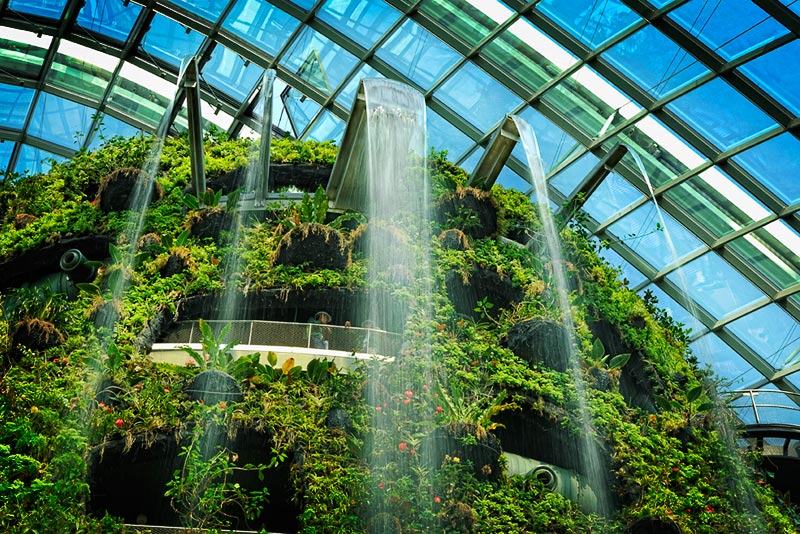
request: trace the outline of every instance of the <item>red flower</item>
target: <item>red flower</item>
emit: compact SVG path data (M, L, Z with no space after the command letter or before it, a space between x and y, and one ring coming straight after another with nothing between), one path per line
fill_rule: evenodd
M385 485L384 482L380 481L378 484L378 486L380 489L384 489Z
M225 409L227 405L226 406L226 402L222 401L221 403L220 401L220 408Z
M382 412L382 406L379 405L375 407L376 411L380 412L381 410Z
M672 471L674 472L678 472L680 469L677 467L672 467Z
M403 452L407 449L407 445L408 446L406 442L400 442L398 446L399 450Z
M115 425L119 428L123 426L124 422L123 419L120 418L115 421Z
M409 455L413 456L414 455L416 454L416 450L413 448L412 447L409 451Z
M436 408L436 412L438 413L442 413L443 409L442 406L437 406Z
M714 510L712 506L708 505L705 507L705 511L709 513L713 513Z
M406 390L405 393L404 393L407 398L411 398L413 396L413 392L409 390Z
M441 498L438 496L434 496L433 501L438 504L441 503Z
M407 398L403 400L403 401L404 404L408 404L412 401L408 398Z

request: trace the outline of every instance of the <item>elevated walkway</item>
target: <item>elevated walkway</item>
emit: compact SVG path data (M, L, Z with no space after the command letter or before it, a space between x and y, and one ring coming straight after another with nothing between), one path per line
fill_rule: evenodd
M373 328L256 320L237 321L205 321L217 336L227 324L231 325L227 338L218 340L224 344L232 343L232 354L237 357L257 352L261 354L261 362L267 365L267 356L271 352L276 355L279 367L290 358L294 358L294 365L304 366L312 359L330 359L340 368L345 368L360 360L391 360L400 353L402 345L402 335ZM198 321L182 321L157 343L153 344L150 354L152 361L184 366L191 358L182 348L189 347L199 352L201 348L201 334Z

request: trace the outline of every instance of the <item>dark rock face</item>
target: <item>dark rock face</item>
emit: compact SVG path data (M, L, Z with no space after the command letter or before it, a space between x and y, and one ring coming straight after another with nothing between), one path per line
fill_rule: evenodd
M498 439L495 434L484 429L473 423L455 422L436 429L424 439L421 445L421 452L424 460L434 468L441 466L445 461L471 462L476 478L484 480L497 480L501 474L499 461L502 450Z
M532 364L536 365L540 364L557 371L564 372L569 368L569 355L568 350L570 342L568 333L562 325L552 320L537 318L513 325L508 332L508 347L518 356Z
M280 190L287 187L296 187L305 191L314 191L320 186L325 187L329 180L332 168L331 167L315 164L292 164L270 163L270 190Z
M44 246L0 261L0 289L11 287L19 287L25 283L36 282L39 278L61 271L60 260L65 253L72 249L76 249L82 252L89 260L100 261L108 257L109 244L114 240L108 236L100 235L67 238L53 244Z
M644 355L639 351L633 350L626 344L617 328L605 320L589 322L589 328L594 335L602 341L608 355L612 358L618 354L630 353L631 357L627 364L622 367L619 380L619 390L628 405L653 414L657 411L653 396L664 390L664 384L651 364L644 359Z
M91 488L87 511L100 516L106 513L122 518L125 523L172 526L185 526L183 520L170 504L170 499L164 496L167 484L182 467L185 460L179 453L194 438L190 435L178 442L174 434L158 434L154 436L137 435L130 444L124 439L111 440L90 450L87 458L88 472L87 481ZM231 527L240 530L265 530L281 532L298 532L297 516L299 511L291 499L294 492L292 485L291 461L287 460L275 468L264 471L264 480L259 480L257 473L237 470L231 481L251 491L269 487L269 500L259 517L249 521L244 518L240 509L225 510L232 515ZM204 452L214 454L218 445L237 455L236 465L268 463L271 440L269 435L252 430L240 430L233 439L222 428L221 440Z
M38 319L31 319L18 324L11 335L12 346L21 345L35 351L43 351L63 344L65 340L63 335L51 322Z
M230 375L219 370L212 369L202 372L195 376L187 386L185 391L192 400L202 401L208 405L218 404L222 402L240 402L243 398L243 394L239 382Z
M339 408L333 408L327 413L326 420L326 426L332 430L336 430L347 433L353 431L353 424L350 416L346 410Z
M345 270L350 262L350 251L341 233L327 226L321 224L311 223L293 228L281 239L273 259L273 265L299 266L307 270L329 269L336 270Z
M217 175L207 175L207 188L217 191L221 191L224 196L243 186L244 184L247 172L247 167L239 167L226 172L222 172Z
M189 228L191 235L200 238L207 238L219 242L222 231L229 231L233 228L234 220L232 214L219 207L210 207L192 213L189 222Z
M628 528L628 534L681 534L682 531L678 525L671 520L667 519L651 518L646 518L637 521Z
M449 229L442 232L439 236L439 240L443 248L449 250L464 251L472 249L465 233L457 229Z
M498 230L498 224L497 207L493 198L490 193L476 188L460 188L455 193L441 197L436 203L436 219L447 228L456 228L474 239L480 239L496 235Z
M179 274L185 270L187 266L184 258L178 255L173 253L168 258L165 264L159 271L160 276L164 277L164 278Z
M121 211L131 209L132 196L138 181L148 179L146 174L143 170L134 168L123 168L115 171L103 178L99 187L97 195L98 205L102 211L106 213L116 211ZM163 193L159 184L154 184L150 201L160 198Z
M540 410L529 409L505 411L495 416L495 421L503 426L494 431L502 444L505 451L525 457L531 458L567 469L581 472L581 454L578 444L580 440L574 431L570 431L569 417L565 409L546 403Z
M514 286L511 278L501 276L496 271L488 269L477 269L465 282L460 274L455 272L447 273L445 281L447 294L458 313L479 320L483 319L482 313L476 312L475 309L479 301L485 299L494 306L486 311L494 318L501 310L519 302L524 298L524 291L520 288Z

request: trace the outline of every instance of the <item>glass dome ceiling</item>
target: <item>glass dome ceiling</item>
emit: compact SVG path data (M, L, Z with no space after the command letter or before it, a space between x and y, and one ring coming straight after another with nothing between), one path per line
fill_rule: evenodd
M692 328L693 352L734 389L759 388L771 421L800 424L800 412L780 408L800 404L800 69L800 0L536 0L207 0L199 2L188 0L0 0L0 167L8 175L45 172L53 162L69 158L79 149L98 147L107 137L154 130L175 94L179 67L185 56L200 58L204 120L236 136L254 136L260 116L259 82L266 68L277 70L273 125L299 138L341 140L359 79L366 77L396 78L421 90L428 105L428 143L471 171L508 113L522 115L537 132L554 204L571 198L582 179L618 142L627 145L642 162L664 216L663 227L635 157L628 153L583 205L591 232L611 245L603 253L639 293L651 292L676 320ZM497 181L502 185L528 191L520 146L516 148ZM740 415L747 422L754 420L749 397L742 397ZM185 110L176 110L173 128L186 128Z

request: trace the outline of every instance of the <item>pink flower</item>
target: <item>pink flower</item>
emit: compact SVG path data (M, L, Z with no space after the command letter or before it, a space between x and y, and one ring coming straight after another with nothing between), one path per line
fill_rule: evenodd
M441 503L441 498L438 496L434 496L433 501L438 504Z
M121 428L122 427L124 423L123 419L120 418L115 421L115 425L119 428Z
M404 405L405 404L409 404L411 402L410 398L407 398L403 400Z
M436 408L436 412L438 413L442 413L443 409L442 406L437 406Z
M405 391L405 395L407 398L411 398L413 396L413 392L409 390L407 390Z
M382 406L379 405L375 407L376 411L380 412L381 410L382 412Z
M409 455L413 456L414 455L416 454L416 450L413 448L412 447L409 451Z
M407 449L407 445L408 446L406 442L400 442L398 446L399 450L403 452Z

